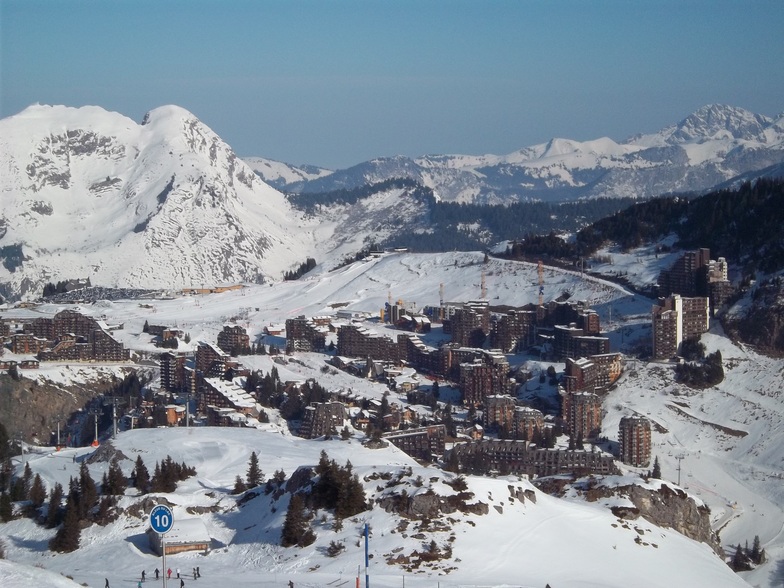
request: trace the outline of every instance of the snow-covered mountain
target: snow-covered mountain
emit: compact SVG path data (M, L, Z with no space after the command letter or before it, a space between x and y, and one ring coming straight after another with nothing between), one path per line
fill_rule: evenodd
M39 291L44 282L70 278L90 278L93 284L148 288L192 287L230 282L260 282L277 277L311 252L313 245L308 232L291 230L303 221L279 192L266 184L211 130L190 113L173 105L149 111L140 125L119 114L94 107L74 108L36 105L0 122L0 252L3 258L0 276L6 295Z
M243 159L248 166L252 169L267 183L279 189L283 189L288 185L303 181L308 181L324 177L331 174L332 170L309 165L302 165L296 166L274 160L261 157L249 157Z
M395 177L412 178L433 189L441 200L490 204L532 199L553 201L580 198L628 196L641 198L676 192L707 190L732 178L784 162L784 117L771 118L727 105L707 105L677 123L652 134L638 135L620 143L606 137L584 142L558 138L505 155L430 155L413 159L400 156L374 159L320 178L293 182L285 186L285 190L299 192L322 192L354 187Z

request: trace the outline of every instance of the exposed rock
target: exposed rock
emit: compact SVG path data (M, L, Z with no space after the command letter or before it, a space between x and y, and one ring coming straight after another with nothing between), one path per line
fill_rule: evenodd
M378 500L378 504L387 512L394 512L409 518L424 518L433 519L443 514L450 514L457 511L482 515L489 513L489 506L482 502L470 503L466 502L474 495L466 492L444 497L432 492L427 492L411 496L404 494L398 494L384 497Z
M586 496L588 500L595 500L600 497L621 496L627 497L635 507L613 507L612 512L621 519L634 520L640 516L661 527L673 529L694 540L708 544L721 558L725 557L717 534L711 529L709 516L710 512L706 506L698 504L682 490L662 484L658 491L648 489L639 485L631 485L614 488L603 486L597 486L590 489Z

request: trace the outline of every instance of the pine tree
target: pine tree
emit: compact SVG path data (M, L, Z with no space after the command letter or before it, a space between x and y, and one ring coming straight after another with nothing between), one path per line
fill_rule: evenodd
M746 559L741 546L739 542L732 560L732 566L733 570L737 571L741 571L746 569Z
M247 487L245 483L239 475L237 475L235 481L234 487L232 493L235 494L240 494L246 491Z
M81 518L87 518L90 511L97 503L98 493L96 485L89 473L86 461L82 461L80 467L80 475L78 485L78 495L77 503L79 508L78 513Z
M63 494L63 488L61 484L56 483L50 492L46 523L46 528L53 528L59 525L61 521L61 506Z
M6 491L10 490L13 477L13 468L10 457L5 457L0 466L0 491ZM0 442L3 441L1 433L0 435ZM4 449L8 450L7 448L0 448L0 452Z
M134 487L142 494L149 492L150 486L150 475L140 455L139 454L136 461L133 475L134 483Z
M32 486L33 474L28 461L25 465L23 476L22 478L23 482L23 486L21 489L23 494L19 500L27 500L29 497L29 493Z
M651 477L657 479L661 479L661 474L662 476L660 464L658 458L656 455L655 459L652 472L651 473Z
M104 494L117 495L123 495L127 487L127 481L119 465L119 460L117 456L114 456L111 461L107 477L107 485L104 489Z
M79 511L80 509L78 495L71 491L67 500L65 515L62 526L58 530L55 536L50 542L49 546L51 550L63 553L71 552L78 549L81 530L79 522Z
M760 539L758 535L755 535L753 542L753 546L750 555L751 560L756 564L761 564L761 552Z
M13 513L12 502L8 493L4 491L0 494L0 521L4 522L8 522L12 519Z
M254 488L261 485L263 478L263 473L259 466L258 456L254 450L250 457L246 480L248 488Z
M305 510L303 501L299 494L293 494L290 501L282 531L281 545L285 547L290 547L299 543L306 529Z
M36 473L33 480L29 495L29 498L33 507L37 509L43 505L46 499L46 490L40 475Z

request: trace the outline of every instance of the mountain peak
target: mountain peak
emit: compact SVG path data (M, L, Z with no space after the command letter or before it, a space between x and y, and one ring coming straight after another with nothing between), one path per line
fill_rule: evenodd
M772 121L768 118L741 108L722 104L709 104L700 108L681 121L674 127L669 139L669 143L678 143L725 137L734 139L751 140L757 138Z

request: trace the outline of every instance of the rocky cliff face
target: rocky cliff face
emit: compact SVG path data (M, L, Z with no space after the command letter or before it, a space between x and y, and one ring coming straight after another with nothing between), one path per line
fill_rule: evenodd
M717 534L711 530L708 507L698 504L682 490L663 484L656 490L633 484L618 487L598 486L590 489L586 494L586 500L592 501L613 496L627 497L635 506L617 506L612 508L614 514L620 518L630 520L642 517L661 527L672 528L687 537L708 544L721 558L725 557Z

